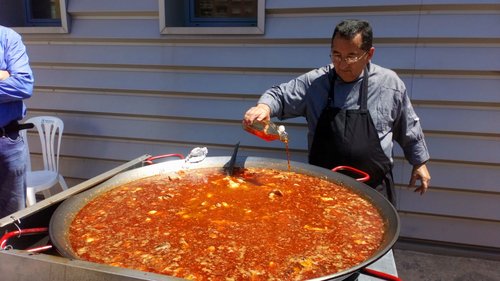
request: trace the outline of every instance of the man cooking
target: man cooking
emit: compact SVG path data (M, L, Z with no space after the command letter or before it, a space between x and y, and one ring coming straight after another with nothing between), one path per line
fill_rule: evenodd
M352 166L368 173L371 177L367 184L381 192L395 205L396 202L392 172L393 164L393 139L403 148L405 157L413 166L409 186L415 187L415 191L424 194L429 187L430 174L426 166L429 156L419 119L410 102L405 85L395 72L377 65L371 62L375 49L372 44L373 37L371 25L367 21L351 19L342 21L335 27L331 42L331 64L311 71L287 82L268 89L260 98L257 105L246 112L243 121L246 125L256 121L268 120L272 117L284 119L302 116L306 118L308 126L309 163L330 169L342 165ZM416 186L418 180L420 185Z

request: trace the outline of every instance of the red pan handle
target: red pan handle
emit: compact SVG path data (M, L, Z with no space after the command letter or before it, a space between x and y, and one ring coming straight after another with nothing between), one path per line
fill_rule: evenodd
M336 172L341 170L345 170L359 174L361 177L356 179L356 181L363 182L365 182L369 180L370 179L370 175L367 173L363 171L350 166L337 166L332 169L332 171Z
M31 234L40 234L49 232L47 227L41 227L39 228L34 228L22 229L6 233L0 238L0 249L5 249L7 246L7 241L11 238L15 236L19 236ZM31 252L41 252L52 248L52 245L46 245L44 246L36 247L28 249L26 249L26 251Z
M163 154L165 155L152 156L146 159L144 162L145 163L149 165L151 165L153 164L153 160L169 157L177 157L181 159L184 159L184 156L181 154Z
M402 281L402 279L396 276L382 272L375 270L367 268L363 268L361 271L361 273L375 277L385 280L392 281Z

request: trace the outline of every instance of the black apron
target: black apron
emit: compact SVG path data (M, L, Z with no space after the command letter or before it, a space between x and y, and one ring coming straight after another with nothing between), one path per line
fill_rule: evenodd
M392 164L389 158L385 154L380 144L380 140L376 129L367 107L368 91L368 68L365 68L362 84L359 91L359 109L348 110L332 107L334 98L334 90L335 80L337 76L334 69L330 80L331 90L329 94L327 106L322 112L318 121L309 155L309 164L331 169L337 166L346 165L365 171L370 175L370 180L364 183L379 191L394 204L395 200L394 187L392 173Z

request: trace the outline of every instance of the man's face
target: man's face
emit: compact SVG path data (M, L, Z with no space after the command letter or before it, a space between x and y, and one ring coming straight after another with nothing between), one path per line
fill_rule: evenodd
M362 43L362 38L361 34L357 34L352 40L346 39L336 35L333 40L332 44L331 57L338 76L345 82L351 82L357 79L374 54L374 47L367 51L361 49Z

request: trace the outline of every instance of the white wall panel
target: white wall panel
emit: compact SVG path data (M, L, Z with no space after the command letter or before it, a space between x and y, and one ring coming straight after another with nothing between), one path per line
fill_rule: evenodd
M108 0L104 1L100 0L79 0L75 1L69 1L68 9L70 13L79 12L97 11L95 12L104 11L142 11L147 10L154 11L158 11L158 0L143 0L139 1L133 0Z
M433 159L447 160L489 164L496 165L500 163L500 137L483 137L443 135L430 135L429 133L426 137L426 141Z
M354 17L358 17L370 21L374 30L374 36L379 37L397 38L398 37L416 37L418 33L418 15L407 14L403 15L393 14L378 15L373 13L368 13L359 15L351 14L334 14L328 15L324 14L314 15L290 15L286 16L280 15L273 15L266 18L266 37L271 38L331 38L334 26L341 20Z
M401 221L402 222L400 235L406 237L418 239L431 240L452 243L475 245L486 247L500 248L500 239L498 239L498 233L500 233L500 223L493 221L475 220L458 218L424 215L400 213Z
M416 63L415 67L422 70L431 69L436 69L441 70L445 69L450 70L465 70L488 71L494 71L500 69L500 41L497 46L485 47L487 46L467 47L463 47L459 46L455 47L448 46L444 47L418 47L416 54ZM500 13L497 16L500 26Z
M119 115L132 115L166 117L185 118L223 120L241 120L244 110L256 104L255 100L250 98L244 99L240 98L200 96L191 97L180 94L176 96L172 96L157 94L149 94L138 92L125 94L106 92L100 93L86 92L88 93L78 92L73 93L40 91L30 99L30 104L36 104L50 110L63 111L88 112ZM64 104L57 103L61 99L67 100Z
M102 19L76 18L72 20L71 38L76 38L130 38L134 39L157 38L159 37L159 25L157 19L143 18L133 18L125 19L121 18L111 19Z
M455 14L448 12L444 13L438 12L420 15L419 33L421 37L456 38L496 38L500 37L500 28L487 28L497 26L500 24L500 12L497 8L496 10L490 10L480 14L480 16L473 12L460 11ZM457 24L459 23L469 23L467 24ZM449 24L451 23L458 23L456 24Z
M266 4L266 8L300 8L323 7L365 7L388 6L413 5L424 5L447 4L498 4L498 0L479 0L475 1L465 0L358 0L342 1L320 0L309 0L306 2L302 0L267 0Z
M277 46L248 45L235 43L231 46L210 45L164 44L158 43L150 46L124 45L104 45L88 46L84 44L75 46L62 44L36 45L30 52L31 57L38 62L67 62L89 64L122 64L125 68L127 64L138 65L156 65L192 67L216 67L225 68L229 67L250 68L272 67L277 68L293 67L310 68L321 66L330 62L328 47L315 45L303 46L298 47L285 45ZM302 57L304 47L311 51L310 56Z
M280 81L286 81L293 78L293 74L279 74L253 73L249 72L244 75L236 73L190 71L158 70L152 67L151 69L142 69L138 71L135 69L112 69L98 68L76 69L54 68L48 69L34 68L35 75L38 77L38 86L49 87L65 87L115 89L119 89L139 91L160 91L177 92L200 93L218 93L233 94L237 93L248 94L261 94L264 90Z
M266 8L300 8L321 7L340 6L338 7L347 6L353 6L360 7L369 6L392 5L414 5L421 4L422 1L414 0L393 0L395 1L387 0L353 0L346 2L341 1L321 0L309 0L306 2L299 0L267 0L266 4Z
M500 89L500 79L496 76L493 75L489 77L458 76L458 77L443 76L425 77L414 77L411 90L413 100L424 100L438 102L460 102L469 103L473 102L484 103L500 103L500 95L497 90Z
M469 162L451 162L435 160L431 160L428 165L429 170L432 176L431 184L431 188L437 188L443 190L450 189L448 190L467 191L485 194L498 194L500 190L500 166L476 164ZM410 169L406 163L404 165L397 160L394 172L396 182L402 186L406 186L410 178Z
M458 191L454 191L439 189L430 189L424 197L412 190L402 188L399 192L399 210L406 212L414 212L438 215L451 216L475 219L480 219L500 221L500 198L500 194L480 193ZM474 206L474 208L464 208L464 206Z
M471 107L467 108L455 107L443 107L433 106L435 107L418 106L416 109L417 113L425 126L426 130L432 130L444 132L469 133L477 133L496 134L500 133L500 122L488 122L488 120L500 120L500 110L493 107L489 108L485 107Z
M133 117L106 115L88 114L89 115L67 114L62 115L57 115L65 122L65 134L72 135L81 135L89 137L96 136L96 137L130 139L160 142L185 143L213 144L230 146L234 145L237 141L241 141L242 145L251 146L257 144L262 148L282 149L285 145L280 142L265 142L246 132L242 129L240 120L229 122L220 122L205 120L199 120L144 117ZM303 127L288 126L291 135L298 136L296 141L290 142L290 149L303 149L305 142L305 137L301 138L304 134Z

